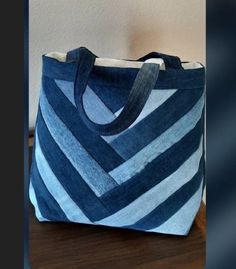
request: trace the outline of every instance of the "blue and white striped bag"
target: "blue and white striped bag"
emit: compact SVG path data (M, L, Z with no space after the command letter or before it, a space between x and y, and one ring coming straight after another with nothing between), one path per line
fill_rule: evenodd
M181 235L187 235L198 211L201 202L204 184L204 115L205 93L205 69L200 63L181 62L179 57L153 52L135 61L99 58L82 46L65 54L53 52L43 56L42 85L36 123L30 184L30 199L35 209L35 214L39 221L58 221L102 225L153 232Z

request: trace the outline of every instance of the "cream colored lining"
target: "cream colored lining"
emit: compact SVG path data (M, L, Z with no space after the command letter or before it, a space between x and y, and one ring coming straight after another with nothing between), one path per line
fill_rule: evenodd
M116 59L104 58L96 58L95 63L96 66L103 66L118 67L122 67L139 68L142 66L143 62L135 61L129 61ZM61 62L65 62L66 60L66 55L65 53L55 52L51 52L45 55L48 57L50 57L55 59ZM182 67L186 70L189 69L193 69L202 68L202 64L195 62L189 62L187 63L182 63ZM148 62L160 64L160 69L163 70L165 69L164 63L162 59L158 58L151 58L144 62Z

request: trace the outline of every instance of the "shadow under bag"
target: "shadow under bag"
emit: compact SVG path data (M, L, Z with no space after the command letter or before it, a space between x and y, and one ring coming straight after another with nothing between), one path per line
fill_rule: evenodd
M35 130L29 192L31 201L34 206L36 216L39 221L72 222L125 228L151 232L180 235L188 234L201 203L205 179L204 138L205 68L199 63L180 62L179 57L153 52L136 61L99 58L83 46L66 54L52 53L43 56L42 84Z

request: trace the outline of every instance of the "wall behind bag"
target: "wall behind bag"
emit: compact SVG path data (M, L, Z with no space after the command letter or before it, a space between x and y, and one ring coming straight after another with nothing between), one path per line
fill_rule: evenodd
M151 51L157 51L169 54L178 55L182 60L193 61L199 61L205 64L205 0L123 0L117 1L103 0L29 0L29 111L29 125L30 129L34 128L39 96L41 73L41 58L42 54L52 51L57 51L64 52L82 46L86 46L96 54L101 57L126 58L134 59L142 56Z

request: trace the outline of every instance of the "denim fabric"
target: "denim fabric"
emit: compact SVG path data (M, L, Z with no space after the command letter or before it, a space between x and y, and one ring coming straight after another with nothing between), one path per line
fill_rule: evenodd
M146 117L152 112L160 106L172 95L177 91L175 90L164 90L166 91L158 90L152 90L152 91L142 111L138 117L127 129L127 130L130 129ZM124 131L112 136L106 136L102 138L109 143L119 137L122 134L126 132L126 130L124 130ZM120 113L121 109L114 114L117 115Z
M109 171L113 169L125 161L109 144L108 144L98 135L88 130L80 118L77 109L72 105L61 91L57 86L54 81L48 78L44 77L43 79L44 91L47 98L54 111L56 111L59 118L65 123L67 127L93 158L102 166L105 171ZM63 104L63 109L60 108Z
M132 202L127 206L123 208L114 214L104 219L99 221L100 224L109 225L118 225L120 226L131 225L138 221L149 213L168 198L171 194L175 193L178 189L190 180L197 172L199 168L200 161L202 154L202 141L199 147L196 152L193 153L174 173L167 177L162 181L149 190Z
M158 78L153 85L143 109L133 123L120 133L108 136L92 131L84 122L76 106L74 91L74 84L81 58L76 49L68 58L66 63L43 55L42 89L40 95L40 103L37 117L29 193L31 201L35 208L35 214L39 221L60 221L104 225L144 231L183 235L187 235L199 208L205 182L204 175L204 137L205 71L204 67L190 70L183 70L179 57L153 53L140 58L144 60L162 56L167 70L160 70ZM89 77L77 77L88 84L83 96L83 103L85 111L91 121L97 124L105 124L113 122L119 115L126 104L139 70L136 68L91 66ZM138 89L141 97L142 87ZM149 84L145 79L141 82Z
M165 233L179 235L187 235L189 231L191 225L187 226L186 227L186 223L192 224L193 222L201 202L201 195L203 187L203 182L202 182L196 193L188 200L186 204L182 206L180 210L175 213L174 215L161 225L158 227L147 231L152 232Z
M67 57L72 57L69 55L74 55L75 59L78 63L77 62L76 73L74 83L74 95L75 103L81 118L87 127L94 132L101 135L113 135L119 133L129 127L137 118L141 112L146 103L149 96L156 83L158 76L160 67L161 66L153 63L148 63L144 62L138 71L126 102L120 114L111 122L104 124L100 124L93 121L89 118L84 108L83 101L83 96L87 86L88 86L89 77L92 72L95 61L97 57L86 48L82 47L67 53Z
M48 101L43 91L40 99L40 106L42 113L42 115L49 131L52 135L55 141L59 147L64 153L67 158L73 166L83 178L85 181L94 192L98 196L100 196L108 191L118 185L112 177L104 171L102 167L98 165L96 161L92 158L70 131L54 112Z
M120 184L126 181L132 177L143 169L145 169L145 166L185 136L189 131L193 129L201 117L204 104L204 97L202 96L195 106L184 116L158 137L151 142L151 143L141 150L127 161L110 172L108 173Z
M109 109L101 100L95 93L93 90L88 87L87 88L84 95L84 106L87 113L91 120L95 122L103 124L112 121L119 114L121 110L119 110L115 113L113 113ZM149 98L142 111L137 119L133 124L129 126L129 130L131 128L143 119L162 104L172 95L177 91L175 90L153 90L151 93ZM55 80L56 84L72 104L75 106L73 97L74 83L60 80ZM105 141L109 142L113 140L126 131L124 131L116 135L110 136L102 136Z
M116 117L116 115L108 109L98 96L94 93L95 92L88 87L87 87L83 97L83 101L85 109L90 119L95 122L100 123L105 123L113 121ZM74 106L76 106L74 100L73 94L74 88L74 83L65 81L57 80L55 80L56 85L58 86L63 93Z
M115 120L116 116L108 109L94 92L88 87L87 88L83 97L83 101L85 110L88 115L88 116L92 121L97 123L100 124L106 124L111 122ZM88 114L87 112L88 110Z
M194 129L189 132L186 136L176 143L170 148L160 155L150 163L144 169L129 180L125 182L118 187L104 194L101 198L102 202L107 204L108 207L111 212L115 212L126 206L131 202L136 199L145 192L163 180L168 176L176 171L182 163L188 159L194 151L196 151L199 146L201 136L202 126L201 119ZM107 202L112 200L112 203Z
M108 103L121 99L124 100L116 110L120 109L124 104L127 99L130 90L132 86L138 71L138 68L128 68L110 67L94 66L88 82L88 85L93 89L99 85L108 86L107 91L99 90L96 91L97 95L101 97L102 100L106 99ZM205 68L191 69L187 70L170 68L167 70L160 70L156 85L152 88L157 89L186 89L191 90L194 88L201 88L205 86ZM69 81L74 81L75 78L77 62L62 62L44 55L42 58L43 64L42 75L53 79ZM114 96L106 93L110 90L110 94L115 93L117 87L120 89L118 94Z
M39 109L39 115L37 123L38 137L42 151L48 162L53 172L62 186L65 190L80 208L85 212L89 219L93 221L106 217L110 214L103 204L89 187L80 175L75 169L60 149L49 132L43 119ZM34 170L32 174L34 176Z
M191 95L187 90L179 90L174 94L164 103L139 123L135 125L132 129L127 130L117 138L109 144L126 160L130 158L140 150L146 146L158 136L168 129L172 125L179 119L185 115L195 104L201 96L203 91L199 89L195 89L191 91Z
M95 62L95 56L91 53L85 48L81 48L77 68L77 72L75 77L74 92L75 103L81 118L87 127L92 131L98 134L103 135L113 135L119 133L129 127L137 118L141 112L150 94L156 83L158 77L160 66L156 64L152 63L143 63L143 64L137 74L124 107L119 115L112 122L104 124L99 124L94 122L90 120L84 108L83 101L83 96L87 86L90 75L92 72L93 66Z
M44 183L38 170L35 159L34 158L34 162L32 164L32 170L33 177L31 177L32 188L33 187L35 191L35 196L37 203L33 205L35 205L35 207L39 209L42 216L44 218L51 221L58 221L69 222L69 221L65 214L59 205L56 200L52 195ZM39 220L43 221L42 219Z
M55 82L58 87L73 105L76 106L75 103L74 98L74 94L73 90L74 86L74 83L61 80L55 80Z
M172 215L183 207L186 202L188 202L195 193L199 188L201 184L202 180L202 165L200 165L200 169L199 170L192 179L180 188L173 194L168 197L165 202L164 202L158 206L150 213L146 216L132 225L125 227L129 228L141 230L150 230L155 228L159 226L168 220Z
M42 152L38 139L37 134L37 130L35 138L36 139L35 148L35 159L38 169L40 172L39 173L44 183L48 190L52 195L55 199L65 214L68 220L73 222L77 222L79 220L83 223L90 223L89 219L88 219L76 204L71 198L60 183L57 178L54 174L49 165Z
M43 217L39 208L38 203L36 196L35 191L33 187L31 182L30 181L29 188L29 197L32 204L34 205L35 209L35 214L39 221L48 221L47 219Z
M153 89L142 111L135 122L128 127L129 129L131 128L139 122L156 109L164 103L170 96L174 94L177 90L170 90L166 89L165 91L161 90L157 90ZM121 111L121 109L115 113L116 117Z

